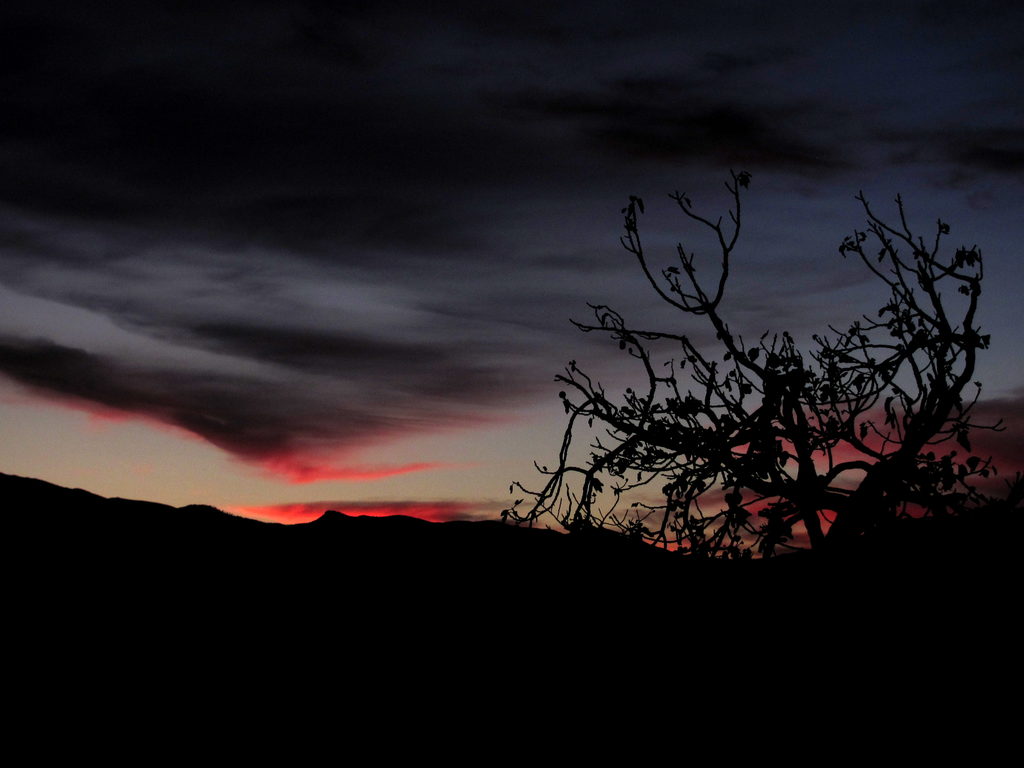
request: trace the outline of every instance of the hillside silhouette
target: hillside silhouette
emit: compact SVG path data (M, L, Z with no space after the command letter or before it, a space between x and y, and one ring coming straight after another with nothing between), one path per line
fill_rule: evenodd
M226 609L295 610L334 604L347 611L394 606L435 617L440 613L464 621L480 614L538 621L621 612L646 612L651 604L672 608L680 594L716 596L687 606L690 620L752 614L763 620L776 615L795 616L794 605L863 616L945 615L957 610L994 620L1018 601L1021 587L1020 510L939 519L899 520L886 533L840 555L805 551L768 560L725 561L688 558L601 531L575 535L490 521L433 523L408 517L368 518L329 512L311 523L292 525L266 523L230 515L209 506L172 507L154 502L107 498L29 478L0 474L9 556L37 595L41 589L70 610L96 611L98 605L120 616L132 606L157 604L215 615Z

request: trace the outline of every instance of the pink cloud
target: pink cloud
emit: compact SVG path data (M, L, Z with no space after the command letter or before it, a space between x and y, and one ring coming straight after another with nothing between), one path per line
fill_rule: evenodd
M323 481L336 480L360 482L448 467L449 465L437 462L417 462L394 465L364 465L342 466L307 461L299 456L280 456L270 459L259 460L259 464L267 473L284 479L291 484L304 484Z

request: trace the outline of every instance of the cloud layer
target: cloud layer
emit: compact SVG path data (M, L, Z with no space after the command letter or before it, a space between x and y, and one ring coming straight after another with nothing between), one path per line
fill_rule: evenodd
M390 466L361 462L359 450L410 434L485 424L533 401L579 343L565 321L594 299L649 312L649 290L626 268L616 245L621 200L647 184L659 195L685 183L695 198L718 190L725 167L747 167L772 188L758 214L768 221L789 217L795 205L831 197L880 170L914 181L922 209L933 195L963 192L978 209L1016 210L1024 151L1019 83L1024 74L1021 9L998 2L971 16L955 3L857 4L837 9L809 2L624 5L594 2L586 14L544 3L380 3L362 7L309 1L222 3L181 11L159 2L134 2L129 9L11 2L0 9L0 262L3 287L44 307L71 307L103 318L133 340L130 351L118 334L50 327L45 312L0 325L0 373L39 396L134 415L186 431L253 465L294 481L382 476L438 466L443 458ZM769 237L754 249L759 272L734 294L739 307L759 321L803 322L800 308L773 306L772 291L815 280L813 258L794 262L788 245ZM668 224L652 220L653 239L672 251ZM806 239L836 241L812 226Z

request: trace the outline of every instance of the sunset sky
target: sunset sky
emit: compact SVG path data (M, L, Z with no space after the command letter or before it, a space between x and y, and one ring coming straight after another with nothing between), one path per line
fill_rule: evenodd
M1024 4L1007 2L578 2L276 2L158 3L4 2L0 19L0 470L116 496L237 509L283 505L278 517L295 521L326 507L377 514L395 511L436 519L495 516L507 503L511 480L536 481L532 461L553 464L565 419L553 380L571 358L615 388L645 379L609 340L576 332L568 320L588 318L587 302L610 304L626 316L712 340L708 329L657 304L634 260L618 245L622 207L631 193L648 202L640 227L656 261L670 262L678 239L712 259L711 242L680 215L667 193L682 190L707 214L723 214L729 168L753 174L724 314L739 332L789 331L799 338L878 310L887 296L861 265L838 256L837 245L864 218L854 196L860 188L886 218L901 192L913 225L930 235L938 217L951 223L953 245L979 245L987 261L980 325L993 338L977 372L985 387L979 414L1004 417L1011 430L983 441L1004 474L1024 466L1024 344L1020 335L1024 265Z

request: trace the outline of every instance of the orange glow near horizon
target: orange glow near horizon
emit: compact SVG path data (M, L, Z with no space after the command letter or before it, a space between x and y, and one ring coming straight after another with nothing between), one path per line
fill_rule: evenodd
M350 516L385 517L400 515L417 518L431 522L447 522L455 520L481 519L474 513L479 506L465 502L446 501L430 502L374 502L322 501L259 506L229 506L224 509L230 513L267 522L286 524L299 524L311 522L321 517L326 511L331 510Z

